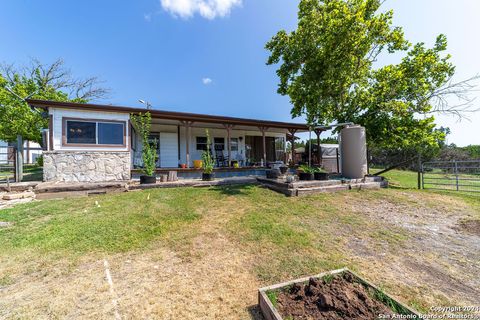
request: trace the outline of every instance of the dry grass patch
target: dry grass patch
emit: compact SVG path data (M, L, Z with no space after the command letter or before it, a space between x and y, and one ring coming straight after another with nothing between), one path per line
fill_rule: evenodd
M0 221L12 221L13 227L0 229L0 241L4 244L0 251L0 318L113 318L113 309L109 289L104 277L103 258L108 259L121 314L125 318L201 319L260 319L255 304L258 287L345 266L349 267L413 306L424 310L431 305L479 303L478 262L480 258L479 236L454 227L462 221L478 219L478 200L457 196L408 190L374 190L321 194L300 198L290 198L256 186L237 186L202 189L191 188L155 190L68 200L35 202L0 211Z

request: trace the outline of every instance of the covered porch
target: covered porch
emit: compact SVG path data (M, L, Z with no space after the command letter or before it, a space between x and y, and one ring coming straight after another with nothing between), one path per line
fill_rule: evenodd
M309 130L305 124L298 124L214 116L193 114L173 114L169 117L164 114L157 115L152 111L152 124L150 138L150 142L157 152L158 158L156 165L159 174L175 169L180 177L195 178L201 175L201 165L202 153L207 150L207 130L210 137L209 149L215 161L215 171L217 176L242 176L263 174L266 167L273 164L288 164L289 159L294 159L293 154L287 154L287 141L291 142L296 132L304 132ZM142 142L132 126L131 144L132 166L132 177L140 173L143 166L142 153Z

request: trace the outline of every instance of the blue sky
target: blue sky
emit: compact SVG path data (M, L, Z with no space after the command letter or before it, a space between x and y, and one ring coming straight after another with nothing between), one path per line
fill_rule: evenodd
M138 99L148 100L157 108L162 109L286 121L291 120L289 99L276 94L277 79L274 67L264 65L269 53L264 50L264 44L280 29L292 30L296 25L297 1L285 0L214 0L215 7L209 6L206 0L68 1L3 0L0 4L0 61L20 64L28 62L29 57L36 57L45 62L51 62L61 56L76 75L82 77L96 75L112 90L110 98L103 102L123 105L140 106ZM474 0L444 1L422 0L388 0L383 7L396 9L395 23L404 27L407 37L412 41L424 41L430 45L439 32L447 34L453 60L457 66L458 78L462 79L480 73L479 51L480 45L473 36L480 27L480 23L476 16L480 10L480 1ZM451 127L453 132L448 141L463 145L480 143L480 114L476 113L469 121L458 122L450 117L439 117L438 124Z

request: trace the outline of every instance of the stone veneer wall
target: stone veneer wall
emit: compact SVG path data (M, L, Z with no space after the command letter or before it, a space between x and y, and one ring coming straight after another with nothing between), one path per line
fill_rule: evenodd
M43 153L44 161L43 171L44 173L44 181L79 182L95 182L118 181L130 180L131 158L130 152L108 151L51 151Z

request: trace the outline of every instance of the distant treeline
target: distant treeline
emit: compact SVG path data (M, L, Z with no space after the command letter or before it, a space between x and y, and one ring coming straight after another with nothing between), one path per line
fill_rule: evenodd
M370 167L380 167L385 168L412 159L410 163L405 164L400 168L409 169L416 169L417 165L418 151L414 150L382 150L373 148L369 148L369 161ZM458 147L454 144L440 146L442 147L437 150L432 150L429 152L422 152L422 161L451 161L455 160L459 161L472 160L480 160L480 145L471 145L464 147Z

